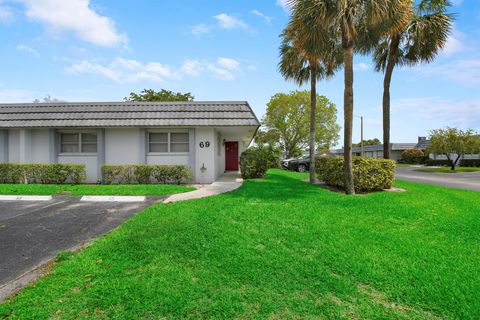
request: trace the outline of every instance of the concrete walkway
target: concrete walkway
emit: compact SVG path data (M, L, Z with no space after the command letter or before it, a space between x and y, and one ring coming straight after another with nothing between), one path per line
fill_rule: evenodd
M237 189L243 184L243 180L238 172L232 172L230 173L226 173L219 177L216 181L211 184L205 185L196 185L197 190L191 192L183 193L176 194L169 197L162 202L167 203L172 203L180 201L183 201L208 197L232 191Z

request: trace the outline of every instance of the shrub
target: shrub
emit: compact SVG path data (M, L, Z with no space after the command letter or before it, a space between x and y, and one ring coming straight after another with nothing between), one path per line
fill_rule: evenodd
M175 183L179 184L183 181L187 181L192 179L192 176L188 166L182 165L103 165L102 168L103 182L106 184L147 184L153 181L163 183Z
M425 161L425 165L430 166L447 166L451 167L452 165L452 161L450 160L440 160L428 159Z
M50 164L8 163L0 163L0 183L25 184L37 183L48 184L62 184L66 183L79 184L84 182L86 175L85 166L78 164Z
M412 164L416 164L423 163L425 157L424 152L420 149L410 149L408 150L404 150L401 155L402 157L402 163Z
M467 167L480 167L480 159L464 159L460 160L460 166Z
M264 177L268 168L268 160L264 148L260 147L252 147L243 152L240 157L240 165L242 177L245 179L249 179L260 178Z
M355 157L353 160L354 183L356 192L369 192L391 188L393 184L395 176L395 163L393 160L389 160L374 158L367 158ZM343 157L320 157L316 159L316 171L319 179L325 182L326 184L338 187L344 189L344 161Z
M258 150L262 153L267 162L267 168L279 168L281 163L281 156L282 148L280 147L276 147L269 145L265 146L257 146Z

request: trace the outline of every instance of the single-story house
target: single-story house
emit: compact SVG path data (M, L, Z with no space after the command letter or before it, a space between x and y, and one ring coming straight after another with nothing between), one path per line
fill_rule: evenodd
M110 102L68 103L64 102L16 104L0 104L0 162L27 163L62 163L85 164L87 173L87 182L94 183L101 180L101 165L106 164L118 165L141 164L189 165L196 183L210 183L226 171L239 171L239 155L248 147L261 124L247 102L219 102Z
M417 143L390 143L390 158L397 161L401 159L401 155L403 151L416 148ZM383 143L378 145L370 145L364 146L364 156L367 157L379 158L383 158ZM362 147L353 147L352 150L353 156L361 156L362 151ZM334 151L334 155L343 155L343 149L338 149Z
M428 137L418 137L418 142L415 148L420 149L424 151L429 147L430 141L426 138ZM469 160L475 160L480 159L480 154L478 153L476 154L466 154L464 155L459 159L464 160L462 159ZM447 159L446 155L442 155L431 153L428 154L428 155L430 159L437 160L447 160ZM455 159L457 155L453 153L449 155L451 159Z

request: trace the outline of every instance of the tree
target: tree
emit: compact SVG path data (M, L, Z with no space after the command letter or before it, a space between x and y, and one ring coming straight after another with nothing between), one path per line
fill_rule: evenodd
M363 140L363 144L364 146L379 145L381 144L381 142L378 138L374 138L374 139ZM358 142L360 143L354 144L353 143L353 147L360 147L362 145L362 141Z
M421 63L428 63L432 61L440 50L445 46L448 36L452 26L452 16L446 12L450 4L448 0L422 0L417 2L415 8L408 16L408 21L403 27L394 30L382 38L374 50L374 61L376 70L384 72L383 95L383 131L384 159L390 159L390 148L388 147L390 143L390 87L393 73L395 66L412 66Z
M329 34L338 37L338 41L341 45L343 52L344 82L344 169L345 189L347 194L354 194L352 155L353 101L353 56L355 51L364 51L375 44L380 36L404 24L406 13L410 5L410 1L399 0L288 0L293 10L292 19L299 21L295 25L302 29L301 33L314 36L315 31L311 24L303 23L307 19L329 31Z
M324 28L312 23L309 16L296 20L291 20L281 35L282 41L280 48L280 53L281 59L279 65L279 69L284 78L294 80L299 86L309 81L311 86L310 95L310 125L309 127L310 181L312 183L316 182L315 161L315 151L317 138L316 127L316 113L317 100L316 85L317 81L334 75L335 70L340 66L341 58L339 47L335 40L328 31L328 27ZM308 33L302 32L303 28L299 27L298 24L308 24L311 26Z
M303 149L309 148L309 127L305 125L310 119L310 113L311 109L310 104L311 99L309 91L293 91L289 94L281 93L274 95L268 103L266 113L262 120L267 132L276 132L280 135L278 142L285 152L285 156L288 158L297 156L301 154ZM333 145L338 141L340 128L336 121L336 106L325 97L317 94L315 98L317 102L317 107L315 111L315 146L322 149L327 148Z
M430 131L429 145L426 152L442 155L445 155L447 159L451 162L451 169L454 170L459 160L466 154L474 154L480 152L480 135L471 129L466 130L462 130L455 128L447 128L445 129L438 129Z
M129 97L125 97L124 100L129 101L135 101L139 102L150 101L194 101L194 96L189 92L187 93L173 92L169 90L162 89L159 91L155 91L152 89L144 89L141 93L137 93L133 92L130 93Z
M35 103L46 103L65 102L65 101L57 99L58 98L52 98L48 93L42 100L38 99L36 99L32 102Z

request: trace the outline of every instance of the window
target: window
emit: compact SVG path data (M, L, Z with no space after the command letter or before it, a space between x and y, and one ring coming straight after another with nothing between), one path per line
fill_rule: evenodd
M149 153L184 153L189 152L189 134L180 132L149 132Z
M94 133L61 133L61 153L97 153L97 135Z

